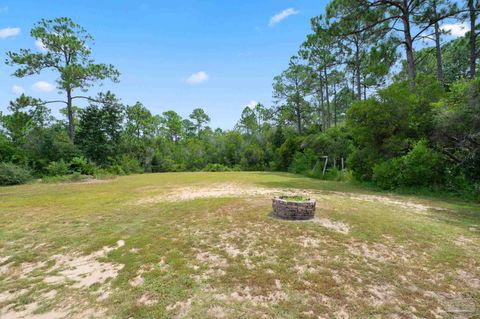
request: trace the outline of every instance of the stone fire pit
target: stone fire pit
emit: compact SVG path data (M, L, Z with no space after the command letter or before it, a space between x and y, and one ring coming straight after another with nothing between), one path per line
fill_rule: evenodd
M273 212L273 216L283 219L294 220L305 220L314 218L316 201L314 199L306 198L299 196L282 196L273 198L272 204Z

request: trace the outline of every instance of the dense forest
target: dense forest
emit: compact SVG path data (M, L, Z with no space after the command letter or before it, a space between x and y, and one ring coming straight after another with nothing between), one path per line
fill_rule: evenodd
M88 90L106 80L118 82L121 74L113 65L98 63L92 59L93 37L68 17L39 21L31 31L31 36L44 44L45 52L37 53L26 49L7 53L6 63L11 66L15 77L26 77L47 71L56 73L58 90L65 96L63 100L47 101L23 95L11 102L6 113L0 114L0 185L23 183L33 178L48 180L80 179L85 175L97 177L144 172L252 170L288 171L318 178L355 181L385 189L420 189L453 193L477 201L480 197L480 82L478 76L480 41L479 0L471 0L461 3L443 0L332 0L322 15L311 19L311 30L286 69L273 79L273 104L245 107L235 127L230 130L212 129L209 125L210 118L202 108L195 108L186 119L172 110L156 115L140 102L126 106L112 91L90 96ZM465 23L470 31L457 38L450 37L442 26L447 23ZM52 117L49 105L62 104L63 119Z

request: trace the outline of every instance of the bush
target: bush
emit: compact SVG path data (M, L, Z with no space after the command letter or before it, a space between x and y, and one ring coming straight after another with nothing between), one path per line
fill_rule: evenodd
M88 161L85 157L81 156L78 156L73 158L70 162L70 167L71 171L86 175L95 175L97 168L95 164Z
M209 163L204 167L202 171L207 172L220 172L231 171L231 169L221 164L213 163Z
M0 185L10 185L23 184L32 178L31 177L30 172L24 168L11 163L0 163Z
M368 148L361 149L356 149L351 153L347 159L347 166L352 172L353 176L356 180L363 181L371 181L373 174L373 168L378 161L378 154L374 151Z
M293 158L292 162L289 167L289 171L295 173L300 174L304 174L311 170L315 165L318 161L318 157L312 149L306 149L303 153L301 152L296 152Z
M434 150L428 147L426 141L420 140L413 148L410 152L401 158L402 177L400 183L404 186L410 187L411 186L429 186L440 183L444 180L445 173L444 170L445 164L441 155Z
M376 184L378 186L383 189L390 190L398 187L400 183L401 178L400 173L400 159L393 159L377 164L373 168L373 180Z
M124 155L118 159L117 160L115 164L119 167L115 168L119 171L123 171L123 174L131 174L140 173L144 172L138 160L132 157L127 155Z
M301 136L296 138L294 137L290 137L283 143L277 151L278 159L277 165L278 165L277 169L282 170L287 170L292 163L294 157L297 151L299 151L302 140Z
M398 187L430 187L436 184L443 183L445 174L444 170L445 164L441 154L428 147L426 141L422 140L417 142L411 151L404 156L390 160L374 165L373 170L373 181L380 187L384 189L394 189Z
M123 169L120 165L116 164L114 164L110 166L106 169L107 174L118 175L126 175L125 171Z
M60 176L65 175L69 173L69 166L62 158L60 161L56 162L54 161L49 163L47 167L46 166L47 175L52 176Z

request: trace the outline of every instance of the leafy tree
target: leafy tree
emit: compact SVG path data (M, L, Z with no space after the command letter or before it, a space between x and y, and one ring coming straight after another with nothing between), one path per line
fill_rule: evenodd
M365 79L370 76L370 82L373 82L374 76L379 77L384 77L393 63L394 57L392 50L395 47L393 41L386 36L387 22L379 23L367 28L368 21L366 16L357 16L355 20L350 19L349 10L359 3L355 0L334 0L328 4L326 11L326 18L328 21L328 31L336 41L341 53L342 63L346 63L353 71L354 79L356 86L356 96L358 100L362 100L362 85L367 86ZM349 31L363 29L363 32L351 32ZM381 11L374 11L375 14L381 14ZM367 18L372 21L373 17L370 16ZM378 67L382 64L383 68Z
M63 103L67 106L68 122L68 134L73 143L75 131L73 101L77 99L90 99L81 95L74 95L74 90L86 91L97 81L109 78L115 82L118 81L119 73L112 65L94 63L91 57L91 43L94 39L82 27L66 17L51 19L41 19L31 31L31 36L42 43L47 52L35 53L28 49L22 49L18 52L8 52L7 65L18 66L13 75L17 77L23 77L40 73L46 70L54 71L58 76L57 81L59 90L65 93L65 100L57 101L48 101L44 103Z
M113 159L118 152L121 139L121 135L123 130L124 108L112 93L108 92L105 94L99 94L96 99L102 103L91 102L85 109L81 111L79 120L78 131L76 135L77 142L84 153L89 159L99 164L107 164L109 160Z
M480 171L480 80L477 79L472 82L461 81L453 85L450 91L444 99L437 105L435 117L435 128L433 138L437 146L443 154L447 156L454 165L456 171L464 174L473 180L479 181Z
M167 137L172 141L176 143L179 141L183 134L184 130L183 124L181 116L174 111L170 110L170 111L163 112L160 121L163 130ZM197 130L200 128L194 123Z
M480 0L466 0L466 10L469 21L470 29L469 35L470 59L470 70L469 74L471 79L475 78L477 71L477 61L479 54L477 49L478 45L477 41L480 34L480 24L477 24L477 16L480 9Z
M277 111L281 111L283 116L295 123L299 134L303 133L304 126L303 122L306 118L309 106L306 100L306 97L311 94L312 74L311 68L303 64L299 64L295 58L290 61L289 68L280 75L275 77L273 86L274 90L273 95L278 106Z
M200 135L201 130L210 122L210 118L205 112L202 108L195 108L189 116L189 117L192 121L198 137L198 135Z
M444 86L443 68L441 46L441 37L442 31L440 27L439 18L441 16L454 16L458 10L456 3L453 3L448 0L430 0L425 2L425 3L418 15L414 16L414 19L417 24L422 27L429 25L433 27L433 34L428 34L422 35L423 38L432 39L432 36L435 43L436 71L437 73L437 80ZM428 31L428 28L424 31Z
M321 123L322 131L331 126L331 113L329 87L330 85L329 76L331 68L340 63L339 59L340 53L338 43L335 43L334 39L329 31L324 18L321 16L312 19L312 27L314 34L307 35L307 39L302 45L299 51L299 55L308 62L308 67L312 69L307 71L311 73L310 78L307 84L306 88L316 94L319 99L318 107L321 119Z
M429 20L423 20L422 26L417 26L415 22L415 18L423 15L425 7L429 5L429 0L393 0L389 1L379 0L363 0L359 1L353 1L345 12L344 19L355 21L359 19L365 19L366 23L354 29L347 32L347 34L360 34L377 26L387 24L384 31L400 34L401 38L401 43L404 45L407 64L407 71L409 83L412 88L415 86L416 72L414 53L414 43L419 40L424 36L424 32L444 19L454 16L456 12L447 11L443 12L437 11L437 14Z
M36 128L42 128L46 126L50 119L50 111L44 106L40 100L26 96L23 94L14 101L10 102L8 109L11 113L6 115L0 114L0 122L12 144L19 146L26 143L28 135Z

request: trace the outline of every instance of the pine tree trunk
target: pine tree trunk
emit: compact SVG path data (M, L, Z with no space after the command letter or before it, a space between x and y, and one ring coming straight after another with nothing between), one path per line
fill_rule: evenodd
M296 110L297 124L298 132L301 136L302 133L302 129L301 114L301 107L299 101L297 101L296 104Z
M444 84L443 72L442 57L441 49L440 36L440 28L438 23L435 23L434 27L435 29L435 39L436 53L437 73L437 78L439 82L443 87Z
M329 93L328 86L327 73L327 69L325 66L324 71L325 88L326 98L327 112L328 128L332 127L331 126L331 116L330 112Z
M69 139L71 143L74 143L75 131L74 123L72 95L71 89L67 89L67 106L68 126L68 131Z
M476 40L476 34L475 30L476 24L476 13L475 9L474 0L468 0L468 5L470 20L470 74L470 78L474 80L476 73L476 61L477 57Z
M334 84L334 102L333 100L334 104L334 127L337 127L337 99L336 99L337 97L336 84Z
M357 90L357 96L358 100L361 100L362 99L361 80L360 82L361 76L361 70L360 65L361 63L360 58L359 45L357 39L355 42L355 71Z
M440 35L441 37L441 32L438 21L434 24L435 45L436 51L437 76L437 79L439 83L444 87L443 70L442 59L441 46L441 42ZM435 18L438 18L437 8L436 4L436 0L432 1L432 7L434 12Z
M414 57L413 50L413 44L410 27L410 16L408 12L408 1L404 0L404 7L405 9L403 13L402 20L404 27L404 41L406 53L407 64L408 78L410 87L415 87L415 82L416 74Z
M323 83L323 79L320 73L320 84L321 82L320 91L320 101L322 113L322 131L325 131L326 129L325 109L324 97L323 90L324 85Z

